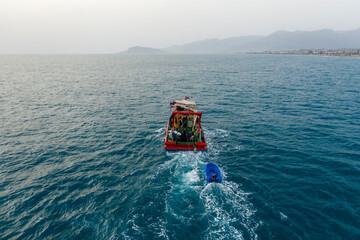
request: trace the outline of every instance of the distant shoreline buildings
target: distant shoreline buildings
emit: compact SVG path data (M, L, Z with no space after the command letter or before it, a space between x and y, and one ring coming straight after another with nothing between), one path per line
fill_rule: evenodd
M302 55L323 56L328 56L349 57L360 57L360 49L354 48L356 49L353 48L349 49L309 49L291 50L271 51L251 52L246 52L249 54L267 54L286 55Z

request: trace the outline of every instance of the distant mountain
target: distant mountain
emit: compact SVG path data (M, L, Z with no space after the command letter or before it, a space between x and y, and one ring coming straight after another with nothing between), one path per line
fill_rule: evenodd
M146 47L135 46L130 48L126 51L119 53L122 54L136 55L157 54L164 54L165 52L163 50L159 49L157 49Z
M297 31L293 32L285 31L279 31L266 36L246 36L221 39L210 39L202 41L194 42L179 46L175 46L164 49L163 50L168 53L193 54L204 54L241 53L259 51L268 51L293 50L319 48L329 49L352 48L360 48L360 28L352 31L334 31L330 29L326 29L314 31Z
M221 39L209 39L207 40L194 42L179 46L174 46L163 50L169 53L188 53L192 54L196 53L196 54L219 53L227 53L232 52L232 47L236 46L240 44L246 44L263 38L263 36L243 36L237 37L228 38L220 40Z

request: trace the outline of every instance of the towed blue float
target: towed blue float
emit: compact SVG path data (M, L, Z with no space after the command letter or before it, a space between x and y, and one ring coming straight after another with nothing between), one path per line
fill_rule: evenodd
M222 179L221 173L219 168L218 167L215 163L208 163L205 167L205 177L208 183L209 182L216 182L221 183Z

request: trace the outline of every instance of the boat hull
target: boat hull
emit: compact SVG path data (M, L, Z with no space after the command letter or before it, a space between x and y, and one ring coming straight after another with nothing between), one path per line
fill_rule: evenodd
M208 163L205 167L204 172L205 170L205 177L208 183L209 182L216 182L221 183L222 181L222 177L221 172L217 165L213 163ZM215 172L217 174L216 181L215 181L212 177Z
M192 143L181 143L173 141L168 141L167 138L170 126L168 122L165 135L165 142L164 140L165 146L165 150L170 151L187 151L185 150L191 151L195 150L195 146L197 151L206 151L207 144L206 143L205 139L204 137L204 142L197 142L196 144Z
M165 150L171 151L182 150L189 150L191 151L195 149L196 146L196 150L201 151L206 151L206 143L196 143L196 145L192 144L182 144L176 143L173 141L165 141Z
M164 142L165 144L165 150L174 151L179 150L183 151L190 150L190 151L194 150L205 151L207 146L204 135L204 132L201 126L201 119L202 113L196 111L196 103L188 101L186 96L185 100L172 102L170 104L170 108L175 107L175 110L173 111L167 124Z

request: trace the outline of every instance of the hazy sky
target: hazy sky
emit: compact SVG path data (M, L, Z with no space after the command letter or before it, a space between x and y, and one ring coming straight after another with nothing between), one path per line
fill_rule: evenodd
M352 30L360 27L360 0L0 0L0 54L18 53L112 53L125 50L129 47L137 45L161 48L211 38L221 38L246 35L266 35L278 30L314 30L326 28L337 30Z

